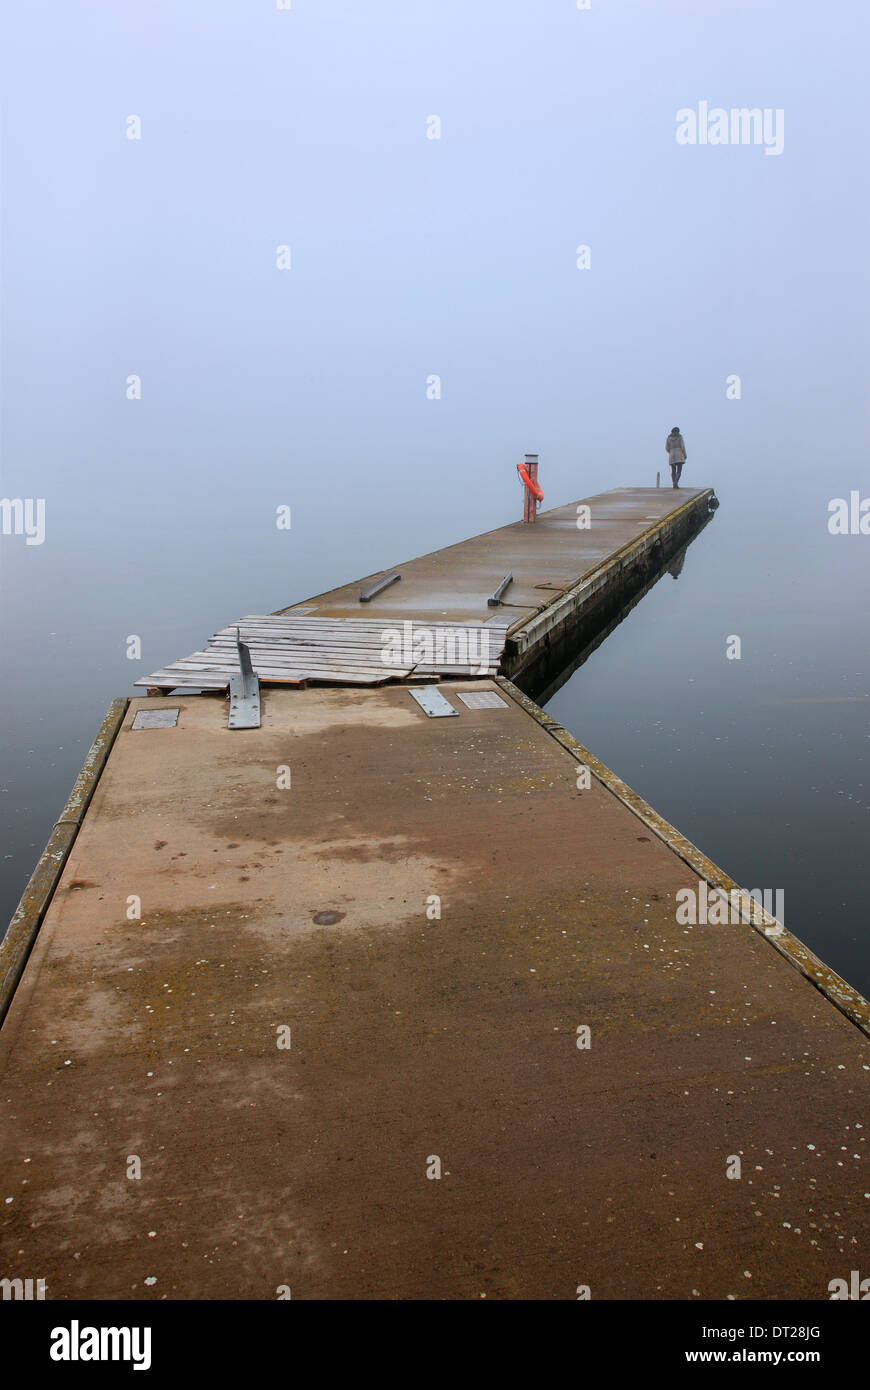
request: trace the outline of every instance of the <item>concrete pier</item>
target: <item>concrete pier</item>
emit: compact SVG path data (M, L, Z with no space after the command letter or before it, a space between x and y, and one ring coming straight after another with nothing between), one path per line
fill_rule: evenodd
M626 551L638 544L645 551L668 542L683 522L697 522L707 514L714 491L709 488L620 488L542 512L533 525L517 522L387 568L401 573L401 579L375 598L367 615L397 621L406 618L482 623L494 615L486 602L508 570L514 579L500 606L514 617L513 628L529 628L535 619L602 566L624 559ZM379 577L379 572L279 611L348 618L360 616L359 589Z
M137 680L136 685L158 692L175 688L225 689L235 659L236 626L249 646L254 669L262 680L277 684L376 684L413 675L504 674L513 676L548 659L551 646L604 624L604 609L623 602L704 526L717 502L711 489L659 489L627 488L596 495L541 514L534 524L515 523L387 569L272 614L235 617L201 649ZM431 631L443 624L467 634L478 651L481 633L496 668L480 672L479 662L431 661L386 662L380 657L383 631L407 623ZM509 573L512 579L495 607L488 602Z
M870 1203L867 1163L870 1010L865 1001L760 910L749 920L686 924L676 910L685 890L728 893L732 881L504 677L438 681L451 717L428 718L404 682L368 687L263 685L261 728L232 732L219 694L132 699L106 759L0 1033L2 1275L45 1278L54 1299L577 1299L828 1299L828 1282L868 1263ZM519 572L520 630L577 586L577 574L552 568L573 583L541 604ZM618 568L642 578L630 535L609 552ZM396 583L369 605L401 602ZM141 713L171 713L135 729Z

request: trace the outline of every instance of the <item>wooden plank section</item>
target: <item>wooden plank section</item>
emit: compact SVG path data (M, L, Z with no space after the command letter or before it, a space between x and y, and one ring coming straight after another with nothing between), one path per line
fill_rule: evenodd
M428 719L404 688L265 690L261 729L229 733L221 701L186 697L131 701L0 1035L4 1127L0 1229L4 1272L46 1278L48 1299L272 1299L282 1284L298 1299L566 1299L587 1284L594 1299L828 1299L830 1280L867 1267L870 1040L752 925L683 926L676 896L716 872L661 820L625 804L622 786L597 764L589 787L578 789L578 751L551 720L495 681L442 683L458 718ZM176 727L132 732L138 709L178 708ZM459 693L498 690L505 709L467 709ZM141 898L141 917L129 918L130 895Z
M206 648L136 681L136 686L174 688L183 684L197 689L194 677L201 673L200 689L224 689L231 673L238 671L236 630L249 648L253 667L262 682L323 682L375 684L427 674L480 676L497 674L510 619L494 624L415 623L405 620L393 625L377 619L294 617L251 615L216 633Z

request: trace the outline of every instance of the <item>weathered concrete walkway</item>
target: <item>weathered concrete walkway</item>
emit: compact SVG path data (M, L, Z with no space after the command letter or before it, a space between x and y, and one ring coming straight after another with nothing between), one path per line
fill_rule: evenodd
M540 513L534 525L514 523L391 567L400 572L403 579L378 595L368 607L367 617L482 623L502 613L512 614L518 623L540 612L609 557L657 526L672 513L709 494L710 488L619 488ZM324 617L360 617L359 591L383 571L283 609L284 614L302 611ZM507 571L514 577L500 609L487 608L487 600ZM578 527L578 508L589 507L589 526Z
M263 690L263 728L229 733L224 701L207 695L132 701L1 1033L3 1275L47 1278L49 1298L274 1298L282 1285L296 1298L571 1299L586 1285L594 1298L827 1298L829 1281L870 1267L870 1183L867 1160L870 1040L752 926L679 926L674 895L699 879L652 814L643 820L597 778L578 789L578 750L502 682L441 684L458 717L428 720L406 688ZM179 709L177 727L132 730L136 710ZM502 706L471 710L459 696L475 689L498 692ZM591 1029L591 1047L579 1051L577 1028Z

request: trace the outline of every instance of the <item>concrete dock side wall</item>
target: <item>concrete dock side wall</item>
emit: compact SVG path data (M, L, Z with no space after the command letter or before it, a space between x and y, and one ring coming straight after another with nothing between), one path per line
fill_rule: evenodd
M578 583L532 617L518 620L508 631L503 663L504 673L522 686L524 673L531 673L549 660L551 650L571 641L580 629L592 630L597 621L604 622L603 613L624 603L693 538L709 521L715 497L712 489L704 489L667 516L657 521L639 536L623 545L582 578Z

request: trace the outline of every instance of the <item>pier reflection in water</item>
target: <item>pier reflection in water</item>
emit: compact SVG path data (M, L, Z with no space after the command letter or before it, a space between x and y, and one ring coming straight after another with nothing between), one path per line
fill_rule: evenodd
M622 589L601 601L590 614L574 626L540 656L512 676L515 683L538 704L545 706L637 605L644 596L668 573L675 579L681 575L689 546L712 520L713 512L703 519L691 539L671 552L662 551ZM571 730L581 737L581 731Z

